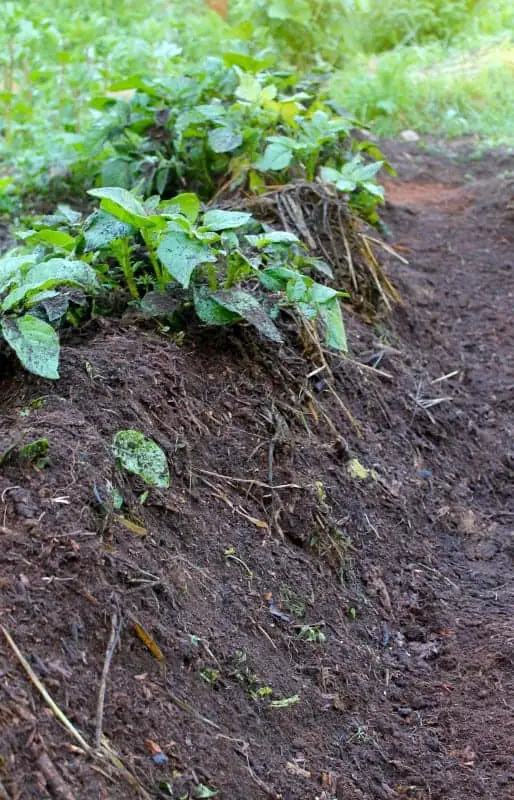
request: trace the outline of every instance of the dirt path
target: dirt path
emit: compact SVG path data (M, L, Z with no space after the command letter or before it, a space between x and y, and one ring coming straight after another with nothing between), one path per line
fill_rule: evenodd
M113 613L124 621L108 676L102 729L151 798L207 797L211 786L226 800L270 797L285 800L375 800L411 797L420 800L500 800L512 792L513 606L512 402L513 382L513 191L500 156L474 161L424 154L393 145L390 154L402 177L389 183L386 221L408 266L392 260L388 269L405 297L403 307L370 328L347 312L354 361L333 365L340 397L357 422L358 431L319 376L293 351L255 350L247 336L197 340L178 348L147 331L107 322L64 347L62 380L53 385L15 373L0 380L0 451L46 435L50 443L50 464L39 470L11 457L0 467L1 527L0 619L66 716L91 743L97 726L97 699ZM92 761L54 720L4 638L0 640L0 797L102 800L143 796L105 764ZM144 486L115 470L109 448L114 431L133 426L154 437L168 453L173 488L140 501ZM123 494L123 508L107 512L99 504L114 483ZM133 623L143 626L163 653L162 663L146 648ZM356 462L370 472L365 480L354 475Z

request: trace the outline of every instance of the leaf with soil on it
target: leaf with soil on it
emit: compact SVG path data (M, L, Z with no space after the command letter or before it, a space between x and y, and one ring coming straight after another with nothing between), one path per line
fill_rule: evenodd
M166 457L162 449L152 440L135 430L121 430L114 437L112 448L113 453L122 468L139 476L148 485L160 488L169 488L170 484L169 470Z
M88 252L109 247L110 244L117 239L124 239L135 234L135 229L133 226L121 221L106 211L99 210L92 215L89 220L84 234L85 238L85 252Z
M283 337L257 299L251 293L238 289L230 289L211 292L205 287L199 287L194 294L195 309L201 320L210 324L230 324L243 319L251 324L268 339L277 343L283 343Z
M58 368L60 347L57 333L48 323L30 314L17 318L4 317L1 322L2 333L5 340L15 352L23 366L29 371L44 378L55 379L59 378Z

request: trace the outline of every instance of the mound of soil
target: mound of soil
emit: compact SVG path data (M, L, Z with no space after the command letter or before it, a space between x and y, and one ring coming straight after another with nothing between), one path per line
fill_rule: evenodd
M404 298L401 306L370 328L347 310L352 359L332 361L335 385L292 349L255 345L247 332L203 336L180 347L148 331L113 321L96 323L63 348L60 382L50 383L16 372L0 381L1 525L0 624L0 798L93 799L191 797L371 800L410 797L422 800L507 797L514 773L511 758L512 645L512 422L512 194L494 159L472 162L424 155L393 144L389 152L402 177L389 181L386 221L408 266L391 259L388 272ZM171 490L150 490L137 478L117 470L111 451L112 435L126 427L142 431L166 450L171 472ZM50 443L48 464L23 461L20 446L44 437ZM44 685L58 710L41 697ZM99 757L90 752L95 742L104 744ZM59 709L72 730L55 719Z

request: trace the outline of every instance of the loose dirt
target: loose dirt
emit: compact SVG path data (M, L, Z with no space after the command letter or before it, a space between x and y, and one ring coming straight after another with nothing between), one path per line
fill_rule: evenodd
M0 798L78 799L195 797L370 800L412 797L421 800L497 799L512 796L512 648L513 471L512 416L513 193L502 158L492 155L478 161L391 144L387 150L401 177L389 180L385 217L394 245L409 265L384 255L404 303L370 327L347 309L352 359L332 362L337 394L296 349L255 346L249 332L195 335L180 347L149 330L112 320L92 323L63 346L62 380L51 384L26 375L9 361L0 382L0 453L11 451L0 468L0 620L33 673L31 678L0 631ZM117 471L110 450L113 433L122 428L140 429L165 448L172 474L171 490L149 492L137 478ZM126 776L86 752L99 730L98 697L111 629L122 625L106 678L101 731L131 774ZM17 454L21 444L47 437L50 460L46 466L25 465ZM55 718L34 684L38 678L86 743L80 744ZM112 508L112 486L123 495L123 508Z

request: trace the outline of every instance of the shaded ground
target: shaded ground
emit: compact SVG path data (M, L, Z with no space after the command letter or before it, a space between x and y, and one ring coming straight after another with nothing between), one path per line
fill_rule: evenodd
M404 305L371 329L347 313L354 360L333 364L340 401L329 391L323 377L291 350L256 349L249 336L197 340L179 348L147 331L110 322L90 328L63 349L62 380L54 385L14 372L0 382L0 450L44 436L50 441L50 464L39 470L10 457L0 469L1 525L0 620L68 719L92 744L97 720L97 699L113 614L124 622L107 679L103 731L150 797L203 797L210 786L230 800L271 797L287 800L403 798L453 800L507 797L514 772L512 761L512 556L512 371L513 233L512 188L496 158L466 163L393 145L390 154L403 179L390 182L386 219L397 247L411 265L390 264L389 273L403 293ZM139 789L88 756L54 719L3 637L0 641L0 798L103 799L141 796ZM152 493L141 506L142 483L116 472L109 450L112 434L126 426L145 431L166 450L172 470L172 490ZM109 494L109 481L121 489L125 504L119 512L99 505ZM135 623L145 628L164 655L160 662L136 634ZM375 473L363 481L349 473L351 458ZM168 762L156 765L149 740L162 748ZM278 708L269 701L297 696L298 702Z

